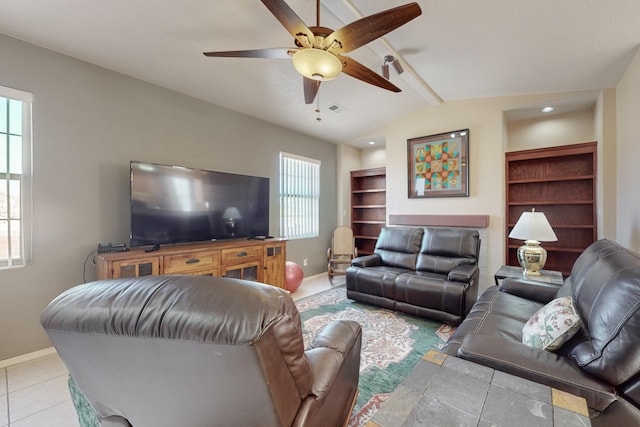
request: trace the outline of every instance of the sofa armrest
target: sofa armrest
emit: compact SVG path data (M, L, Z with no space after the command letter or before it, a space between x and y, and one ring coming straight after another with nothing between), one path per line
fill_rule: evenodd
M507 338L484 334L471 334L464 338L458 352L458 356L467 360L536 382L586 398L589 407L599 411L606 409L610 404L617 400L616 390L610 385L597 379L581 369L567 357L554 353L531 347Z
M334 321L322 329L316 336L305 353L311 365L313 377L312 393L320 399L324 397L331 389L339 374L343 376L356 376L356 386L359 373L359 367L361 347L361 327L356 321ZM346 373L342 371L343 366L352 366L355 365L355 372Z
M542 282L528 279L516 278L504 278L500 286L500 291L530 300L545 304L553 300L561 285Z
M353 259L351 263L352 266L361 267L367 267L378 266L382 265L381 258L377 255L373 254L371 255L367 255L358 257Z
M479 273L479 269L477 265L473 264L462 264L450 271L448 275L447 280L453 282L458 282L469 283L475 276L477 277Z

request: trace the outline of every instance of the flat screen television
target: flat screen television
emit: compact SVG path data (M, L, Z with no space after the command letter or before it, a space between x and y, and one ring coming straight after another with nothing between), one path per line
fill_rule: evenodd
M195 169L177 166L162 165L131 161L130 166L131 222L130 245L135 246L156 245L264 236L269 235L269 178Z

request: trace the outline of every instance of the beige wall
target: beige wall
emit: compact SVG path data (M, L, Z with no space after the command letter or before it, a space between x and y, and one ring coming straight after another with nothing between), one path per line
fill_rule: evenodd
M639 188L640 178L640 50L636 55L617 87L617 138L618 142L617 163L617 240L622 244L640 253L640 192Z
M371 148L362 149L360 157L361 161L360 169L369 169L382 167L386 167L386 147L377 147Z
M336 221L336 145L300 134L116 73L0 35L0 51L5 59L0 70L0 85L33 93L33 199L34 213L33 264L25 268L0 270L0 360L44 348L50 345L39 323L39 315L48 302L64 290L83 281L83 261L99 242L128 242L129 220L129 160L136 160L271 177L270 231L274 236L279 234L278 178L278 153L284 151L321 160L321 234L319 238L291 241L288 245L288 258L302 265L302 258L309 257L305 275L326 271L326 252ZM93 266L88 262L86 278L94 278Z
M594 108L569 113L545 116L541 118L507 122L507 151L515 151L564 145L595 141L594 126Z
M597 230L599 239L604 237L616 240L617 197L616 193L617 183L616 164L617 160L616 113L616 89L607 89L600 92L596 106L594 129L598 143L598 165L597 188L598 198L597 202L598 216ZM609 173L601 173L605 170Z

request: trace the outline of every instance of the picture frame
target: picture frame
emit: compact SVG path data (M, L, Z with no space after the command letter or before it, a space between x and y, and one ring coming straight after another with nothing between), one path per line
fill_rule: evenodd
M468 153L469 147L469 128L454 131L414 138L407 140L408 164L408 198L469 197L468 173L469 167Z

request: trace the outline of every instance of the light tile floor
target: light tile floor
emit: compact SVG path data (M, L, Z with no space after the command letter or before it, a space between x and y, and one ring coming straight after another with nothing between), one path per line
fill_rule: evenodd
M68 371L58 355L54 353L25 362L15 364L0 368L0 427L79 427L77 416L70 397L67 385ZM344 276L336 276L331 284L326 273L306 278L297 290L292 295L294 299L299 299L344 283Z

